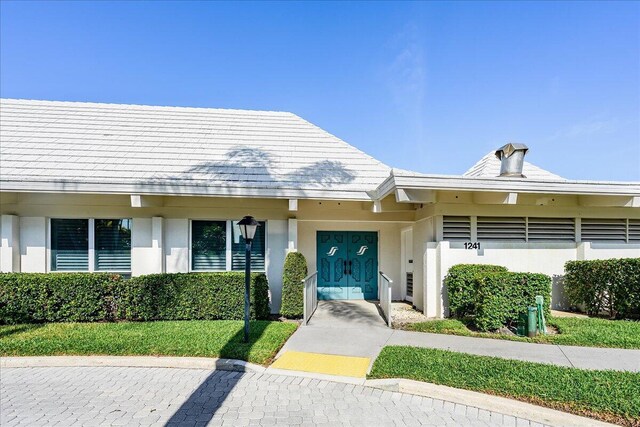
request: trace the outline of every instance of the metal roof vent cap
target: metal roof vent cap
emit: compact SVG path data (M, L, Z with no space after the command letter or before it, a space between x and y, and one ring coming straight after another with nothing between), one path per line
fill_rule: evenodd
M501 160L500 177L525 177L522 173L523 169L524 157L529 149L525 144L515 143L509 143L499 148L495 153L496 157Z

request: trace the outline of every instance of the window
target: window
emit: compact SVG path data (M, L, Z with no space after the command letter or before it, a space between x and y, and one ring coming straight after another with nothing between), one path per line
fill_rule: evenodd
M226 270L226 221L192 221L192 268L194 271L203 270L218 270L222 271Z
M191 271L243 271L245 267L245 244L235 220L191 220ZM260 221L252 243L251 260L251 267L253 271L265 271L266 247L266 225L265 221Z
M51 271L88 271L89 267L89 238L88 234L89 228L88 220L84 219L51 219Z
M51 220L51 240L50 244L51 252L51 271L109 271L125 273L131 271L131 219L59 219L55 218Z
M265 244L265 239L266 231L265 222L259 222L259 226L256 231L252 244L251 255L251 269L258 271L265 271L265 255L266 251ZM245 241L241 235L239 227L234 222L232 232L233 236L232 249L232 270L244 270L245 266Z
M94 221L95 237L95 271L131 271L131 219L97 219Z
M469 216L444 216L443 221L443 238L447 241L471 241L471 224Z

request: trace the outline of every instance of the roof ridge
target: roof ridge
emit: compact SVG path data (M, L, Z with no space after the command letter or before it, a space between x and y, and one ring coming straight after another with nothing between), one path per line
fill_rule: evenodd
M137 108L146 110L149 109L175 110L194 111L217 111L240 112L275 113L278 114L296 115L290 111L276 110L264 110L254 109L207 107L181 106L143 104L127 103L105 102L81 101L66 101L39 99L17 98L8 98L2 97L0 100L3 103L8 102L15 102L21 104L31 104L40 103L60 106L69 104L80 106L124 107Z
M500 162L495 155L495 151L492 150L481 158L461 175L464 177L487 177L487 173L491 177L497 177L499 174L499 168ZM549 179L560 180L567 180L565 178L525 160L523 163L523 174L528 175L526 174L533 175L529 178ZM488 172L488 169L493 168L494 170L497 166L497 172Z

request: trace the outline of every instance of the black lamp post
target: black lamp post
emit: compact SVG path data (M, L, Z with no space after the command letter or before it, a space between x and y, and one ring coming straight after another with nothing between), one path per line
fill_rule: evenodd
M259 223L251 216L246 216L236 224L239 226L241 234L245 241L245 294L244 317L244 341L248 343L249 341L249 328L250 306L250 294L251 252L252 241L255 235Z

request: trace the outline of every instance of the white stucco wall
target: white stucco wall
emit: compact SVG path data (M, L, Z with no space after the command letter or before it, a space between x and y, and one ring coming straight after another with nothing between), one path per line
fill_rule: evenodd
M132 247L131 256L132 276L162 273L165 271L163 249L164 251L164 218L158 217L150 218L133 218L131 231Z
M165 224L165 265L167 273L185 272L189 271L189 220L184 218L179 219L166 219Z
M443 288L443 280L450 267L457 264L491 264L503 266L514 272L527 272L547 274L552 277L552 309L567 309L568 305L563 292L562 285L564 265L567 261L580 260L640 257L640 245L610 244L593 245L589 242L579 243L518 243L482 242L480 250L465 250L461 242L451 242L428 243L429 248L422 263L430 270L426 280L425 294L426 304L425 313L430 317L446 317L447 295Z
M288 248L288 238L289 232L288 221L284 220L272 220L267 222L267 230L266 241L267 245L266 252L266 267L271 296L271 309L272 313L278 313L280 309L282 292L282 281L284 261Z
M15 272L20 271L20 255L19 232L19 217L14 215L0 215L0 272Z
M19 222L20 226L20 271L25 272L36 272L41 273L49 271L47 242L48 220L44 217L21 217Z
M433 218L427 218L415 223L413 227L413 281L414 285L413 294L413 305L420 310L425 310L424 301L424 290L425 276L431 269L423 263L427 248L427 242L434 240Z

